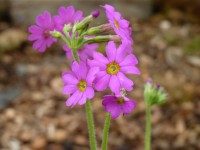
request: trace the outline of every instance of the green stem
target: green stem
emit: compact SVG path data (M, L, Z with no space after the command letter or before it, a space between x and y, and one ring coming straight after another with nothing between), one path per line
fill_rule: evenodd
M73 57L75 61L79 62L80 60L78 55L77 50L72 49Z
M145 139L145 150L151 150L151 105L147 104L146 113L146 124Z
M91 107L91 103L90 100L87 100L85 106L86 108L87 120L89 133L90 147L91 150L96 150L96 140L94 126L93 115ZM80 60L76 49L72 49L73 56L75 61L79 62ZM66 42L64 43L67 43L65 38L62 39Z
M110 122L111 118L110 113L106 113L106 119L104 125L103 135L102 142L102 150L107 150L107 141L109 132Z
M93 114L91 108L91 104L90 100L87 100L86 104L85 107L86 105L87 120L89 133L90 145L90 149L92 150L96 150L96 140L94 127Z
M112 41L119 42L120 41L120 37L117 35L99 35L101 36L96 36L92 38L85 38L85 43L96 43L105 42Z

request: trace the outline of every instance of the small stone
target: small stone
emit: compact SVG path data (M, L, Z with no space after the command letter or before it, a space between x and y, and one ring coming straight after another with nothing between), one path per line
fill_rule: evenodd
M33 100L37 101L41 101L45 99L45 98L42 92L36 91L38 92L33 92L32 95Z
M24 141L22 142L27 142L31 140L32 139L32 135L30 131L26 130L28 131L22 131L19 136L20 140Z
M170 65L172 67L177 67L177 68L181 66L183 54L183 50L181 48L177 47L172 47L168 48L165 54L165 59L168 65Z
M164 20L160 22L160 28L163 30L167 30L171 27L171 23L167 20Z
M51 81L50 85L53 90L57 93L60 94L62 94L62 91L63 85L61 77L60 76L55 78Z
M196 67L200 67L200 57L196 56L191 56L187 57L188 64L189 63L194 66Z
M8 108L5 112L5 117L6 115L7 119L13 119L16 115L16 113L14 109L10 108Z
M58 129L55 131L54 140L55 141L60 143L66 140L67 136L67 132L63 129Z
M44 149L47 144L47 142L46 138L41 136L38 136L34 138L31 143L31 147L36 150L40 149Z
M79 145L86 145L88 141L87 140L85 137L86 136L77 135L74 140L75 140L75 144L76 143Z

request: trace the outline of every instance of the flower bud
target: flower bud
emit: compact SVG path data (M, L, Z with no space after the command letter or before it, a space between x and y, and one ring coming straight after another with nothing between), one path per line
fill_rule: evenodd
M69 32L71 28L71 25L69 24L65 24L63 30L63 31L65 34Z
M147 104L151 106L155 104L161 104L165 102L166 102L167 97L167 93L165 92L163 87L161 87L158 83L157 85L153 85L152 80L150 79L148 79L146 84L145 85L144 96L145 100L147 103Z
M100 15L100 11L98 10L96 10L92 12L92 16L95 18L96 18Z
M51 37L57 38L61 38L62 36L63 35L59 32L55 30L53 31L52 31L49 33L53 36Z

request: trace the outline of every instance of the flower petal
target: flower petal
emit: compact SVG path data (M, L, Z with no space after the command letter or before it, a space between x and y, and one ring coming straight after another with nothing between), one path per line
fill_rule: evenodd
M106 47L106 53L109 60L111 62L115 60L117 51L115 43L112 41L108 42L108 43Z
M72 71L74 72L78 79L86 79L87 71L88 70L86 64L82 62L77 63L79 62L74 61L72 64Z
M132 87L133 85L133 81L127 78L123 73L119 72L117 75L120 82L122 88L124 88L128 91L130 91L134 88Z
M110 78L110 75L107 74L101 78L98 79L95 84L95 88L97 91L101 91L105 90L108 86Z
M71 74L67 73L66 73L62 75L63 82L69 84L74 84L74 85L78 83L79 82L77 78Z
M127 56L126 56L124 60L119 64L121 67L124 66L132 66L139 63L138 62L138 61L136 57L132 54L131 54Z
M116 102L116 96L112 95L105 95L103 98L102 105L106 106L107 104L112 102Z
M94 52L93 55L94 59L98 61L100 62L98 63L102 63L105 64L105 65L109 63L108 59L101 53L97 52Z
M85 104L87 100L86 96L86 92L85 94L84 92L81 98L78 102L79 105L81 105Z
M128 74L130 73L131 74L135 74L139 75L140 73L139 69L135 66L134 65L132 66L122 66L120 69L121 72Z
M116 75L112 75L110 79L109 86L112 92L114 92L116 94L120 92L120 83L117 76Z
M120 113L120 106L118 104L114 103L110 103L105 106L106 112L110 112L111 113L111 117L114 119L118 117L119 117Z
M82 96L82 92L81 94L78 90L70 96L67 100L66 102L66 106L73 106L79 101Z
M88 99L92 99L94 96L94 89L91 87L87 87L86 91L85 92L86 96Z
M99 68L97 67L92 67L88 72L86 79L86 80L88 84L88 85L92 85L92 81L93 82L95 78L97 73L99 72Z
M122 110L124 114L129 114L136 106L136 102L132 100L128 100L130 101L125 101L125 102L122 106Z
M69 85L65 85L63 88L63 94L70 94L74 93L77 89L77 86L75 85L70 85L72 84Z

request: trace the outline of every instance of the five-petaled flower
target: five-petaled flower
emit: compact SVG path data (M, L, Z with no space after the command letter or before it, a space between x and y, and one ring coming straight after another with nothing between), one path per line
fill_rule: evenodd
M102 103L105 108L106 112L108 112L112 115L110 116L115 119L115 118L119 117L120 113L122 112L124 114L129 114L136 106L136 102L124 96L116 95L105 95L103 98L103 99Z
M106 50L107 58L102 54L98 52L94 52L93 55L94 59L92 60L88 60L88 64L89 64L91 68L94 67L99 67L100 71L97 73L95 81L94 80L95 85L95 89L98 91L103 91L109 86L112 92L118 93L120 92L120 88L124 88L125 90L130 91L132 90L133 82L133 81L126 77L125 74L140 74L140 72L136 65L138 62L137 58L132 54L126 55L126 54L125 50L130 47L125 44L120 45L117 49L115 43L111 41L107 45Z
M31 34L28 39L31 41L35 41L32 47L40 52L44 52L48 46L49 48L53 43L57 41L57 39L52 37L50 32L54 30L55 28L55 23L53 19L51 18L51 14L47 11L44 12L44 13L38 16L37 15L36 22L37 25L33 25L28 28L30 29L28 29Z
M66 94L70 94L70 96L66 102L66 106L72 106L72 107L76 104L82 105L85 104L87 99L90 99L94 97L94 91L92 87L92 84L95 77L95 75L99 70L96 66L96 68L89 69L87 65L86 64L82 62L78 63L77 62L73 62L72 65L72 71L67 71L63 73L62 77L64 84L63 93Z
M63 7L60 7L58 11L58 15L54 16L55 24L56 22L56 28L57 30L62 32L63 28L66 23L66 25L68 24L72 25L76 22L78 22L82 20L83 19L82 14L83 16L83 12L79 10L77 11L76 12L73 6L69 6L66 8L62 6Z
M122 18L121 14L118 12L114 10L116 9L112 6L107 4L102 7L105 8L106 15L110 24L117 35L119 35L121 38L122 43L124 43L132 45L133 43L132 36L131 38L132 30L129 26L130 22ZM131 50L133 49L127 49L130 50L126 52L132 53L131 52Z

